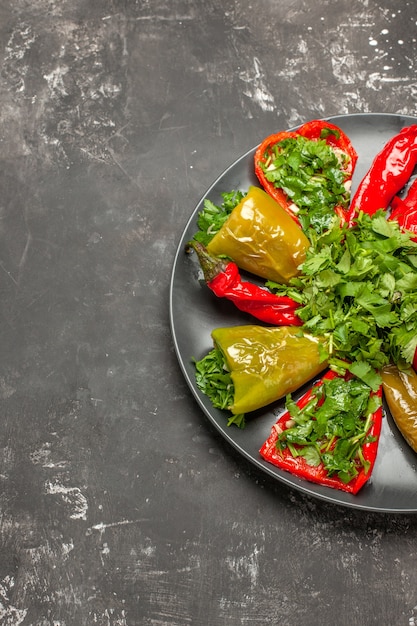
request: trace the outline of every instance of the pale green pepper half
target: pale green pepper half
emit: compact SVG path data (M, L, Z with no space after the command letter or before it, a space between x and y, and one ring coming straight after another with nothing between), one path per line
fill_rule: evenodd
M253 325L219 328L212 331L213 341L223 354L234 385L234 403L229 409L234 415L250 412L265 406L293 392L326 368L327 363L321 359L323 352L320 348L323 340L301 332L298 327L265 327Z
M417 374L412 368L404 371L400 370L393 364L384 367L382 371L382 377L384 394L392 416L398 428L407 442L416 453L417 451Z
M309 246L309 241L295 221L275 200L260 188L251 185L247 194L239 204L235 207L222 227L209 243L207 247L209 253L215 256L226 256L233 260L240 268L258 276L275 282L287 284L291 278L299 273L298 267L304 262L306 250Z

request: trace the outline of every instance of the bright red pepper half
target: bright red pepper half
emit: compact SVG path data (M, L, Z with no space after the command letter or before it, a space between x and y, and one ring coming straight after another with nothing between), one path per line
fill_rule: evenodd
M242 281L237 265L233 262L224 260L210 255L201 243L193 241L187 245L196 251L204 276L207 285L218 298L225 298L233 302L238 309L251 315L261 321L274 325L293 325L300 326L302 322L295 312L300 305L289 297L276 295L266 289L248 281Z
M349 139L345 133L335 125L323 120L314 120L306 123L294 131L282 131L271 135L265 138L256 150L254 158L255 166L255 173L265 191L270 195L292 216L295 221L298 221L291 207L292 203L285 193L281 188L277 188L273 183L267 180L262 166L273 152L275 146L284 139L302 136L311 140L323 139L323 131L329 130L334 132L326 133L324 139L328 145L347 154L349 158L346 166L347 180L350 180L354 171L358 156ZM335 207L335 212L343 218L346 212L340 207Z
M372 215L379 209L388 209L391 201L408 182L417 163L417 125L413 125L404 128L387 142L375 158L370 168L358 187L352 199L348 213L348 223L353 224L356 213L360 211Z
M369 479L375 463L382 424L382 405L372 416L371 423L367 437L373 440L364 443L362 447L363 458L370 464L366 472L362 466L356 477L346 484L336 476L329 476L323 465L315 466L309 465L303 456L294 457L288 447L281 450L277 447L278 433L286 429L286 425L290 419L290 413L284 413L272 428L270 436L260 450L261 457L279 468L290 472L294 475L314 483L356 494ZM302 408L307 404L313 395L316 387L322 384L324 380L333 378L338 375L332 371L328 371L316 385L300 398L296 405ZM382 387L377 392L378 397L382 397Z

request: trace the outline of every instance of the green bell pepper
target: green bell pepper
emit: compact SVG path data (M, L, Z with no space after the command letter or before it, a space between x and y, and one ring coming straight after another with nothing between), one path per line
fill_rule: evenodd
M219 231L207 245L208 252L215 256L226 256L233 260L240 268L258 276L279 283L288 283L290 279L299 273L298 268L305 260L305 253L309 245L309 241L292 217L272 198L262 189L252 186L245 197L232 211L228 218Z
M219 328L212 331L212 336L215 346L222 352L234 386L234 403L227 408L235 415L250 412L265 406L296 390L326 368L327 364L323 359L321 347L323 340L301 332L299 328L286 326L278 327L265 327L253 325Z

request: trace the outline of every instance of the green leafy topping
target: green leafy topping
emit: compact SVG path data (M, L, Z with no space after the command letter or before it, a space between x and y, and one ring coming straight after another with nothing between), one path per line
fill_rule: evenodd
M334 136L337 140L340 138L340 132L338 129L334 129L326 127L321 130L320 134L320 138L325 139L330 136Z
M304 408L300 409L289 394L286 400L286 406L291 418L290 426L280 433L276 445L280 451L288 447L293 457L303 457L308 465L315 466L322 464L330 476L337 475L339 479L346 483L350 482L362 468L368 472L370 465L363 455L363 445L373 440L368 434L372 423L372 415L380 405L380 397L371 395L369 386L356 378L348 379L336 377L330 380L325 380L315 391L312 397Z
M217 205L207 198L203 202L203 210L199 213L197 221L198 230L193 238L206 246L221 228L234 208L242 201L246 194L240 191L226 192L221 194L223 200L221 204Z
M214 407L223 410L227 410L234 404L234 385L230 374L227 368L223 354L218 348L214 348L204 357L200 361L195 361L196 373L196 382L197 386L211 401ZM241 428L245 427L245 419L244 414L233 415L233 413L228 420L227 426L234 424Z
M402 232L395 221L387 221L383 210L372 216L360 214L354 228L341 227L336 219L328 231L320 235L311 233L311 245L299 276L293 279L287 288L271 283L267 285L279 293L286 293L303 306L296 311L308 331L318 336L326 336L330 367L341 372L347 369L375 390L380 385L380 378L376 371L389 362L411 364L417 345L417 271L415 259L417 252L417 244L411 241L409 234Z
M264 172L266 179L276 187L282 189L288 197L299 209L298 216L302 229L306 232L311 228L320 233L329 228L336 205L347 209L351 193L344 184L348 176L345 167L349 157L344 153L337 151L326 143L325 139L312 140L301 136L296 137L283 139L275 145L264 164L260 164Z

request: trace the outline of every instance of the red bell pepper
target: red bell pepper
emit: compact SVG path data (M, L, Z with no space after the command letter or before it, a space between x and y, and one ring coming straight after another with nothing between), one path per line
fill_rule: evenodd
M343 167L346 175L345 182L351 180L357 160L357 154L346 134L340 128L329 122L322 120L314 120L304 124L298 129L294 131L283 131L270 135L263 140L257 149L254 156L255 166L255 173L266 192L274 198L293 218L298 223L297 218L292 207L293 203L284 190L278 187L272 182L268 181L266 175L264 167L273 157L277 148L279 151L279 143L286 139L293 138L300 136L310 140L315 140L324 139L326 143L337 151L341 151L348 157ZM334 209L336 213L344 215L346 210L336 206Z
M379 209L387 209L392 200L406 184L409 180L417 163L417 125L412 125L403 129L389 140L375 158L370 168L360 184L352 199L348 213L347 220L349 224L353 223L356 213L360 211L372 215Z
M272 428L270 435L260 450L260 454L265 460L282 469L311 482L338 489L351 493L356 494L371 476L377 454L378 442L382 425L382 404L379 402L379 407L372 414L367 417L360 443L357 449L357 474L348 482L344 482L337 473L330 473L324 466L322 462L316 465L309 464L305 456L297 455L297 451L302 447L295 444L285 446L279 444L280 438L285 441L285 431L293 426L293 421L288 411L283 414ZM319 382L314 385L296 404L301 410L317 397L315 393L324 382L338 376L334 371L328 371ZM337 438L328 442L322 442L331 449L336 445ZM382 386L375 394L380 398L382 397ZM317 405L318 407L324 402L322 397ZM348 374L344 379L348 380L352 377ZM372 391L370 395L375 395Z
M194 249L198 256L205 280L207 285L217 297L223 297L233 302L238 309L249 314L262 321L274 325L293 325L300 326L302 322L295 312L300 305L289 297L276 295L268 290L253 283L241 280L238 267L235 263L210 255L202 244L196 241L190 241L188 247Z

